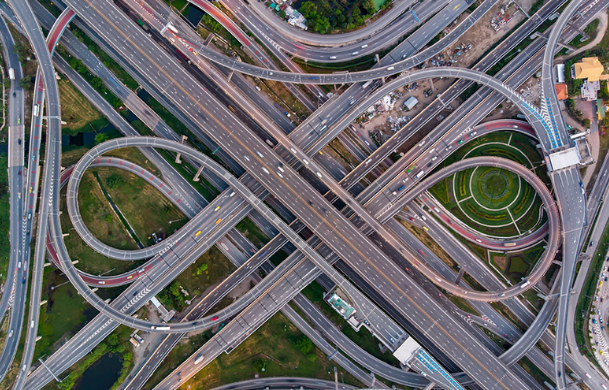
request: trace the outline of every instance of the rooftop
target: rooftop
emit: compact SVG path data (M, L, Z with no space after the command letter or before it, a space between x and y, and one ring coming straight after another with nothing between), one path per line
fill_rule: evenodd
M582 59L582 61L574 65L576 79L586 79L589 81L599 81L600 77L604 70L603 66L600 62L597 57L587 57Z

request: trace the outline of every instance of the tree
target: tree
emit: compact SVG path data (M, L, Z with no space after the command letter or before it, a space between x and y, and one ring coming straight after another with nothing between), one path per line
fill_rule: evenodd
M314 30L319 33L324 34L328 32L331 28L329 20L327 17L319 17L314 27Z
M118 344L119 340L117 335L113 333L107 339L107 341L110 346L114 346Z
M27 76L20 79L19 82L20 87L25 90L29 89L32 84L32 82L31 77Z
M369 14L374 14L376 11L376 6L374 0L362 0L361 5L364 10Z
M256 372L261 372L263 367L264 367L265 362L264 359L258 359L253 362L253 367Z
M590 123L590 119L586 118L582 120L582 123L581 121L583 127L588 128L589 128L591 121Z
M602 119L600 123L601 125L601 126L605 127L609 127L609 116L606 116L606 117Z
M311 350L312 346L312 342L308 337L303 335L303 336L299 338L296 342L296 346L299 351L305 355Z
M107 133L97 133L94 139L94 143L97 144L99 144L105 142L109 140L109 137Z
M305 18L312 21L317 18L318 12L317 6L312 2L311 1L307 1L302 4L302 5L299 11Z

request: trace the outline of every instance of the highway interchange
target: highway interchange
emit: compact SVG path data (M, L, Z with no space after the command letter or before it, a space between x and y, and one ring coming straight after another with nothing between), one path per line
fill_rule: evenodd
M27 324L25 350L15 387L38 388L47 382L33 382L41 367L28 376L35 344L44 258L47 248L82 296L102 313L69 342L82 338L78 348L72 348L61 372L120 323L145 331L178 334L215 325L215 321L232 320L220 335L234 341L205 348L206 362L234 347L280 309L296 324L299 316L284 305L293 299L298 303L299 291L319 276L344 290L367 317L385 344L393 351L410 334L425 330L425 341L418 340L447 367L455 364L468 375L453 375L464 384L473 380L480 388L536 388L520 369L507 368L536 345L558 306L554 377L558 388L566 388L565 363L593 386L600 386L603 379L564 354L571 283L586 221L586 200L580 190L579 170L571 166L551 174L556 202L541 183L536 188L544 198L549 217L549 244L544 257L529 279L511 287L478 292L456 284L422 263L392 219L433 181L425 178L418 190L404 191L397 200L381 194L390 192L389 184L401 179L398 171L384 184L375 183L358 194L350 193L360 179L345 180L328 161L313 156L375 100L405 83L435 77L461 78L483 84L497 99L488 103L489 110L506 97L516 104L526 117L547 155L570 143L553 89L552 58L562 30L584 1L572 1L558 19L544 51L539 44L540 62L524 58L512 64L522 77L529 77L541 64L543 92L542 108L532 107L509 83L481 73L487 68L430 68L416 71L410 68L440 52L462 34L495 3L487 0L440 42L417 55L413 52L382 58L393 65L367 71L328 75L307 75L266 69L231 60L204 46L193 47L200 56L239 72L285 82L328 84L375 80L406 71L371 94L360 84L318 110L342 104L346 108L329 121L331 130L311 148L311 135L319 136L309 119L288 136L264 115L255 119L266 135L253 131L206 89L197 88L198 80L113 4L103 0L79 2L68 0L49 49L28 2L9 2L34 49L40 66L33 103L46 110L47 132L43 174L38 185L36 165L38 146L30 146L26 185L21 182L24 154L21 125L23 96L15 94L11 100L11 189L33 187L26 203L11 190L11 243L20 243L11 254L11 265L27 278L29 224L37 221L29 320L24 322L26 284L15 273L13 295L10 327L20 331L22 322ZM176 142L179 138L166 129L155 133L160 138L136 137L123 122L125 138L109 141L91 150L73 167L60 176L61 143L60 110L53 64L61 69L61 59L50 60L56 41L74 14L138 75L167 97L168 103L205 136L200 141L215 143L238 169L241 179L198 151ZM126 146L138 146L154 155L156 147L180 152L191 163L224 184L224 193L207 206L186 185L149 179L184 211L192 220L166 241L138 251L124 251L106 246L90 234L80 218L76 198L80 178L89 165L118 165L123 169L133 169L133 165L113 159L103 162L102 153ZM255 211L268 231L278 234L268 245L275 251L288 244L297 252L273 270L240 300L216 313L192 315L192 320L168 324L152 323L131 317L132 312L165 287L195 259L228 233L238 221ZM563 258L559 299L549 299L524 336L500 359L466 327L429 292L436 288L413 277L398 264L405 261L440 288L475 301L506 300L535 285L555 257L561 237ZM102 279L76 271L63 242L57 194L70 173L67 192L68 212L77 232L94 249L113 259L130 260L156 257L133 274L109 277L119 285L132 280L131 286L109 305L88 288ZM246 253L237 272L228 278L232 287L263 264L273 252L261 248L254 256ZM364 359L360 365L403 384L423 387L429 382L416 375L394 378L390 367L369 368L375 364ZM188 369L167 377L160 388L174 388L198 371L192 355ZM5 344L0 363L5 375L16 351L17 336ZM563 2L550 2L528 21L535 27ZM393 28L400 23L411 23L403 1L396 3ZM370 387L370 379L346 359L335 360ZM361 158L359 179L386 158L377 149L374 165ZM373 36L366 27L359 38L346 34L343 40L324 44L345 44L344 57L355 39ZM458 136L468 141L467 133L456 127L443 136L457 145ZM205 298L203 308L209 308L230 290L225 288ZM287 223L262 201L270 194L280 210ZM492 160L452 165L446 172L463 169L468 164L490 165ZM330 49L311 49L311 59L321 60ZM445 13L443 26L427 22L422 27L441 30L452 19ZM530 34L526 23L520 29L512 46ZM42 118L33 117L31 134L40 134ZM443 377L431 375L432 381L447 388L454 386ZM506 122L488 131L528 126ZM323 349L313 330L297 325ZM220 205L223 217L216 224L212 209ZM298 233L305 228L315 235L305 241ZM236 326L243 316L252 316L247 327ZM293 37L269 38L287 46ZM192 57L187 47L178 39L177 49ZM399 325L403 319L411 324L407 334ZM421 47L436 34L421 35ZM387 15L371 30L392 21ZM466 4L449 4L453 14ZM3 295L0 308L5 309L10 300ZM411 166L406 157L394 166ZM345 347L345 353L353 358L358 352ZM502 49L496 60L510 51L506 44ZM429 155L412 149L413 158ZM404 141L391 139L393 150ZM36 192L39 188L42 201L36 206ZM4 42L11 35L0 27ZM245 6L227 2L238 11ZM276 148L268 148L266 136ZM232 86L229 95L240 93ZM99 99L89 90L89 99ZM315 188L304 178L313 178ZM375 306L380 305L394 320ZM180 195L169 190L180 187ZM279 379L274 386L286 386ZM428 165L423 157L417 164ZM424 175L411 179L409 186ZM339 341L337 334L326 336ZM537 178L529 172L531 183ZM98 102L103 113L108 109ZM423 365L415 370L425 373ZM455 362L444 361L450 355Z

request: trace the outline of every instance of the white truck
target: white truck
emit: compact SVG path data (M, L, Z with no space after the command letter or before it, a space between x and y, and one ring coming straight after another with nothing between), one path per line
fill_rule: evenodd
M9 68L9 78L10 80L14 80L15 78L15 73L13 68Z

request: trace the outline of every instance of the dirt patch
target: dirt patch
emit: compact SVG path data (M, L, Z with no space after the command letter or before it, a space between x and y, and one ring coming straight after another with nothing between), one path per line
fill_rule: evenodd
M509 4L509 0L500 1L471 27L459 40L449 47L445 54L452 55L456 61L455 66L469 67L474 63L487 51L507 34L510 30L516 26L526 17L523 12L519 9L516 3ZM491 25L492 20L496 21L510 19L497 32ZM453 54L458 48L464 45L468 46L467 52L462 51L460 56ZM462 14L460 18L465 17Z
M496 263L499 268L505 272L508 266L508 262L507 257L503 256L495 256L497 257L493 257L493 261Z

